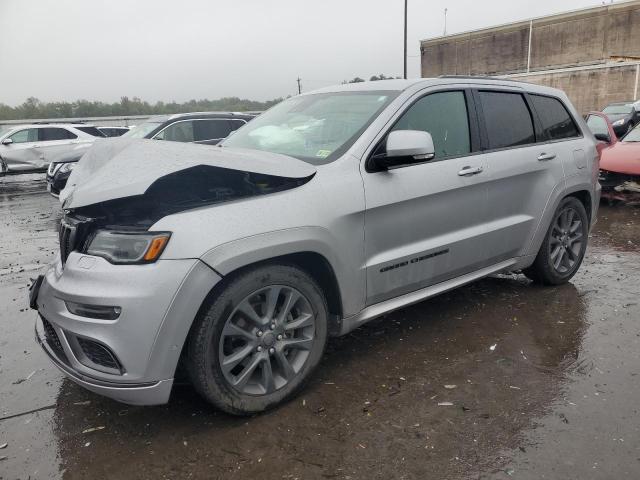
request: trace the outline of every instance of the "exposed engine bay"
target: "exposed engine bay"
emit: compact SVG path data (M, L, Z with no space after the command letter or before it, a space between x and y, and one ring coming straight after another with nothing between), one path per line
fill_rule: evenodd
M611 202L640 203L640 176L601 170L599 180L602 187L601 197Z

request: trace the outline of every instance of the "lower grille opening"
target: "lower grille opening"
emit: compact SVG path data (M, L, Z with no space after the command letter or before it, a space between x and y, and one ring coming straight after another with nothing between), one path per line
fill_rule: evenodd
M95 341L80 337L77 337L77 341L84 355L92 362L96 365L122 372L121 366L117 359L110 349L103 345Z
M42 322L44 331L44 339L53 352L63 361L68 364L68 361L58 335L53 327L47 319L41 317Z

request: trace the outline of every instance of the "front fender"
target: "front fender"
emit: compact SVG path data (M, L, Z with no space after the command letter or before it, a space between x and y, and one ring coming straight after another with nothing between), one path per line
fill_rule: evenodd
M220 245L209 250L201 257L202 261L224 276L238 269L255 263L290 254L309 252L318 254L325 258L335 273L342 300L344 316L356 313L363 307L365 295L365 271L363 265L353 265L353 259L343 258L345 253L341 254L333 247L339 243L330 231L321 227L310 226L284 229L246 237Z

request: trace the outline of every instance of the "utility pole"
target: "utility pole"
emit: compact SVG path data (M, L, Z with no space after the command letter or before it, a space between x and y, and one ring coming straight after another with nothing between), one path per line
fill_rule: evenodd
M407 6L408 0L405 0L404 3L404 58L403 56L404 63L403 78L407 80Z
M301 94L302 89L301 88L301 80L298 76L297 80L298 88L298 94Z
M446 36L447 34L447 13L448 9L446 7L444 10L444 34L442 35Z

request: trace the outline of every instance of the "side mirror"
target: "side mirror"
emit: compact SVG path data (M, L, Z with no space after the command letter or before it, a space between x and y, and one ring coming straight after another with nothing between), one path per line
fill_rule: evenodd
M13 143L13 140L10 138L5 138L2 142L3 145L9 145Z
M596 140L608 143L611 143L611 139L609 135L604 133L598 133L594 134L594 136L596 139Z
M386 145L386 154L376 159L376 164L383 168L393 168L398 166L432 160L435 156L435 151L431 135L427 132L415 130L394 130L387 136Z

